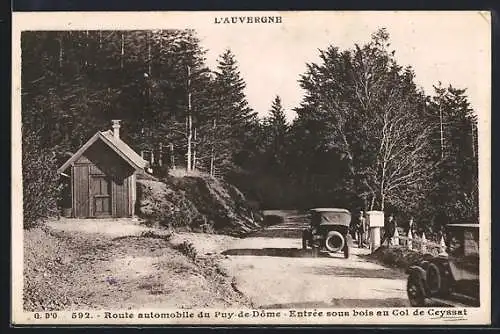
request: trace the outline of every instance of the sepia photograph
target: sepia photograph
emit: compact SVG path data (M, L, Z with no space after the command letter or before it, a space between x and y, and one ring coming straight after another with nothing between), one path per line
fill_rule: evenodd
M18 13L13 13L12 208L12 311L14 324L179 324L192 325L277 324L436 324L457 325L490 323L490 206L491 20L489 12L322 12Z

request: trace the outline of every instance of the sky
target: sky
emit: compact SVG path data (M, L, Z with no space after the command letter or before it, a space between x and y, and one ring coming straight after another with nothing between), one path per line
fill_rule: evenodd
M451 84L457 88L466 88L472 106L479 116L490 114L491 86L491 51L490 42L491 20L488 12L468 11L385 11L259 12L193 12L100 12L14 13L13 18L13 60L19 59L20 47L18 43L20 31L24 30L139 29L196 29L202 45L207 51L207 65L215 70L218 57L229 47L235 54L241 74L247 84L246 93L250 106L262 116L266 115L275 96L280 95L288 119L292 120L296 116L292 109L299 106L304 93L299 86L298 79L306 70L306 63L319 61L319 49L325 49L330 45L338 46L341 50L352 48L355 43L362 44L369 41L372 33L381 28L386 28L390 36L391 46L396 52L395 57L401 66L411 65L415 71L417 84L429 95L433 93L433 86L440 81L445 85ZM282 16L282 24L214 24L215 18L230 16L251 16L255 15ZM14 91L20 87L19 77L14 76ZM13 62L14 73L19 73L19 63ZM488 116L483 119L488 124Z
M250 106L262 116L267 113L275 96L281 96L288 120L292 120L295 114L292 110L300 104L303 94L298 82L300 75L304 73L308 62L318 62L319 49L325 49L331 44L343 49L352 48L355 43L362 44L369 41L372 33L385 26L390 36L391 48L396 51L395 57L400 65L410 65L414 68L417 83L428 95L433 93L433 86L440 81L445 85L451 84L457 88L466 88L472 106L476 112L489 111L490 87L490 32L489 17L486 13L472 12L465 13L453 12L432 13L426 12L372 12L328 13L315 12L311 15L283 13L283 24L205 25L197 30L203 47L207 49L207 65L214 70L218 56L228 47L236 56L241 74L247 84L246 93Z

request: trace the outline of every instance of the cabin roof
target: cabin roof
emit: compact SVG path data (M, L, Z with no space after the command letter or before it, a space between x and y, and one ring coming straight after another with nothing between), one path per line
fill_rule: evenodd
M62 173L74 162L84 154L84 152L98 140L101 140L117 153L120 157L136 170L143 170L149 163L139 155L129 146L123 141L119 138L115 138L111 130L101 132L101 131L98 132L92 137L74 154L58 169L58 173Z

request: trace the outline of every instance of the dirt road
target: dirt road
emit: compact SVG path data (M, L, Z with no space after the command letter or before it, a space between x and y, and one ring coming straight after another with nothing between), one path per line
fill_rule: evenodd
M363 307L394 307L409 306L405 291L406 277L399 271L383 267L366 259L368 250L353 248L350 259L344 259L342 254L324 255L313 259L311 252L301 250L301 231L305 226L302 220L288 219L283 223L269 227L242 239L227 236L196 233L175 233L170 242L174 243L191 242L196 248L199 255L217 262L232 280L231 287L250 299L254 307L266 308ZM218 306L231 304L240 306L235 298L213 299L217 294L213 288L223 286L200 278L204 276L184 257L164 245L154 243L162 240L151 238L133 239L145 231L161 232L129 220L118 221L88 220L82 221L74 219L49 223L51 230L67 233L73 240L90 243L91 247L81 247L76 243L77 251L66 252L74 258L63 262L70 265L82 260L85 266L75 274L81 282L86 272L94 274L88 280L88 285L82 284L82 292L87 289L97 296L103 295L95 292L110 288L105 278L112 275L117 281L113 300L83 296L81 301L90 305L140 307L147 305L165 306ZM145 283L148 287L153 283L159 286L168 281L168 290L144 289ZM180 262L174 270L167 270L163 263L171 265ZM96 253L88 254L86 250L102 249ZM33 244L34 254L41 248Z
M354 248L350 259L344 259L341 254L330 255L326 254L313 258L309 252L301 249L301 231L305 226L302 220L290 218L281 224L269 227L244 239L237 240L221 254L227 255L222 265L236 280L238 289L253 301L255 307L265 308L334 307L394 307L409 306L405 290L406 277L400 272L368 261L364 256L369 250Z
M211 308L240 307L250 305L247 298L234 290L231 278L221 271L217 261L221 255L215 255L218 245L223 245L227 238L229 243L234 238L222 236L199 234L192 234L169 236L168 231L147 227L131 219L62 219L48 222L45 226L24 231L24 277L25 287L23 299L25 309L30 311L53 310L168 308L188 308L207 307ZM194 259L177 247L190 237L198 247L199 255ZM212 251L213 256L205 256L202 251Z

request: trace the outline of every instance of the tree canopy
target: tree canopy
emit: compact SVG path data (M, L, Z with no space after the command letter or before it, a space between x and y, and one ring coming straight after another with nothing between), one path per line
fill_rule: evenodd
M301 103L294 110L298 117L288 122L281 95L276 95L268 110L253 110L247 100L245 79L239 71L237 57L229 48L220 55L216 68L210 69L205 62L206 52L194 30L116 31L66 31L22 32L22 90L23 158L28 163L54 164L53 158L60 162L77 149L97 131L108 128L111 119L123 119L123 138L153 163L154 174L163 175L171 168L186 168L229 179L264 208L305 208L315 206L337 206L355 210L386 210L418 218L425 228L435 228L444 223L475 220L478 216L478 166L477 119L468 101L466 90L436 83L435 91L428 95L415 82L416 74L412 68L399 66L386 29L379 29L366 43L343 50L333 44L320 51L318 61L306 64L306 71L298 77L298 83L304 92ZM27 175L23 169L25 180L53 181L54 175ZM265 117L257 118L257 112L267 112ZM41 159L50 152L51 159Z

